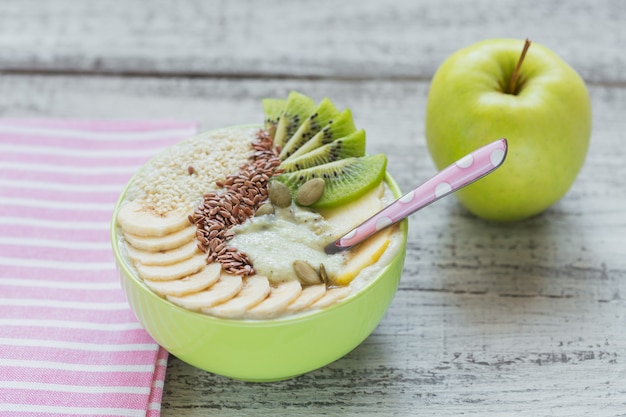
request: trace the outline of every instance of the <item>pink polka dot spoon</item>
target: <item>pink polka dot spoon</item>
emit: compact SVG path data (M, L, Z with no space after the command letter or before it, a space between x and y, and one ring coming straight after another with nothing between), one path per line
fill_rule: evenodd
M340 238L325 247L325 252L331 254L339 252L350 248L361 242L378 231L398 222L416 211L453 192L489 174L502 165L506 157L508 147L506 138L502 138L486 145L472 152L441 171L424 183L395 201L373 216Z

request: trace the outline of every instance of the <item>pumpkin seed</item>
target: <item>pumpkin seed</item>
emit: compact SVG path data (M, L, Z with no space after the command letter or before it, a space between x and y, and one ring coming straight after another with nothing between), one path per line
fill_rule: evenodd
M322 263L319 268L319 275L323 283L327 285L328 287L329 283L329 279L328 274L326 270L325 265Z
M274 207L271 203L265 203L256 210L255 215L256 216L260 216L272 214L275 212Z
M293 268L298 278L302 284L307 285L314 285L319 284L322 282L316 270L308 263L300 260L293 261Z
M318 177L319 178L313 178L304 183L298 190L296 196L296 201L299 205L304 206L309 206L317 202L322 196L324 192L325 185L325 181L323 179Z
M270 202L277 207L284 208L290 206L292 200L291 193L288 187L284 184L278 181L272 181L268 190Z

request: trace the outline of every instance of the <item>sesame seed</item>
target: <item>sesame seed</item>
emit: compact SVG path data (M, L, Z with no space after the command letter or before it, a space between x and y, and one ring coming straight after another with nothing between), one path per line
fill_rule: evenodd
M172 211L181 209L190 212L195 209L203 194L219 189L215 182L230 173L237 172L239 166L248 162L249 144L255 140L259 128L224 128L199 135L190 140L181 142L151 160L135 177L127 192L127 199L136 201L159 216Z

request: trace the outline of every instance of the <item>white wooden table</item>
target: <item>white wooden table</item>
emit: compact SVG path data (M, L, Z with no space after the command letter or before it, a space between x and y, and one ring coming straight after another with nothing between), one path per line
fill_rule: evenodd
M516 224L493 224L471 217L453 198L442 200L411 218L407 258L399 291L384 321L360 347L329 366L288 381L264 384L243 383L200 371L172 357L167 368L162 416L303 416L326 415L615 416L626 415L626 33L626 3L619 0L527 1L331 1L145 1L0 0L0 117L163 118L199 120L204 128L262 121L260 98L283 95L293 88L320 99L326 96L352 109L357 125L367 130L369 151L388 154L389 170L406 190L435 173L424 141L424 115L429 82L438 65L452 52L477 40L498 37L528 38L551 48L577 69L588 83L593 109L593 135L586 164L568 195L541 216Z

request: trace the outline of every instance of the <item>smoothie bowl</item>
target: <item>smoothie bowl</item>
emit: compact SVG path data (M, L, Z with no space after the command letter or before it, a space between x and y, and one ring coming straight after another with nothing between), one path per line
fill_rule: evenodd
M245 381L272 381L290 378L329 364L357 347L377 326L393 300L403 267L407 234L407 221L387 227L348 251L327 255L324 247L376 213L400 195L399 187L386 172L386 156L365 154L365 133L355 128L349 109L339 112L327 98L317 105L309 98L293 91L286 99L268 99L263 102L266 120L263 125L230 127L207 132L184 141L159 154L138 171L123 191L115 208L111 228L113 250L126 297L137 318L158 344L180 359L206 371Z

